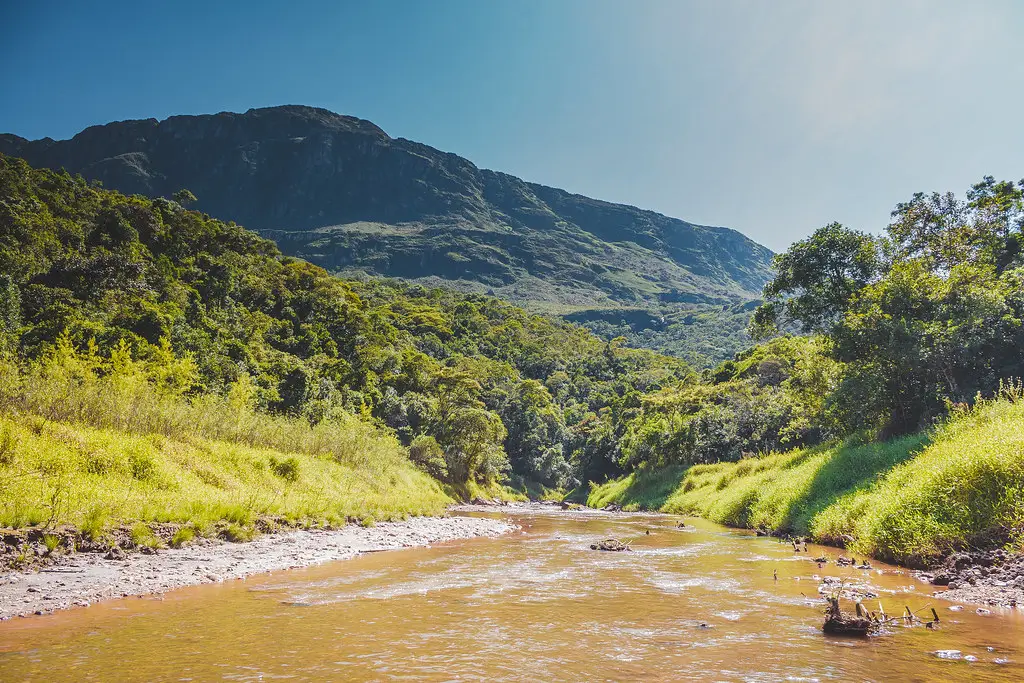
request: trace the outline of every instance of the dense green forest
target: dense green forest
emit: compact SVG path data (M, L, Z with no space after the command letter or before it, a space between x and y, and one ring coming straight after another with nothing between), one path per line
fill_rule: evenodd
M711 368L745 350L753 344L748 328L753 312L761 302L756 299L741 303L713 305L709 304L686 304L678 303L651 305L645 308L625 308L601 310L588 310L562 315L566 319L582 325L604 339L623 338L628 347L648 349L680 358L696 369Z
M341 280L306 262L282 256L273 244L240 227L185 208L192 195L183 191L173 200L123 196L64 173L32 169L22 161L0 157L0 324L5 352L27 363L45 356L59 342L106 357L121 347L139 362L186 357L194 371L179 379L181 396L225 395L241 386L254 409L304 418L314 425L352 414L398 436L422 469L453 485L507 477L558 488L622 472L621 440L644 395L676 383L690 374L682 361L600 340L579 327L531 314L491 297L461 294L380 280Z
M960 199L951 194L918 194L895 209L892 224L878 237L830 224L775 258L776 275L765 288L766 302L755 311L751 332L768 341L744 351L705 374L705 381L668 386L645 397L641 416L631 422L623 440L622 456L627 466L708 463L848 438L883 439L929 428L958 406L997 394L1001 382L1024 373L1024 185L985 179ZM781 328L802 330L803 336L777 336Z
M66 422L182 438L192 420L204 438L272 449L271 475L287 452L335 452L334 460L356 470L372 462L380 472L403 461L464 493L472 485L542 486L587 492L589 485L632 473L630 480L687 467L839 442L855 445L926 430L1000 390L1001 380L1024 375L1024 185L985 179L960 200L952 195L918 195L898 206L886 234L877 237L829 224L781 255L750 332L763 341L710 370L695 372L681 360L628 346L626 338L605 342L578 326L527 312L497 299L380 279L342 280L304 261L282 256L274 244L241 227L186 208L194 198L185 190L170 200L121 195L64 173L33 169L21 160L0 156L0 344L4 350L4 409ZM432 490L411 511L435 509L444 495ZM126 398L107 416L102 416L103 395ZM227 422L197 418L204 406ZM378 454L362 461L355 454L362 449ZM17 421L8 430L34 429Z

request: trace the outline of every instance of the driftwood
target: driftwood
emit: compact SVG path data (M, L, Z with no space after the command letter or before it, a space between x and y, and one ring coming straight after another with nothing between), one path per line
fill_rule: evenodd
M827 634L866 637L874 626L872 620L861 616L861 607L858 602L857 616L852 616L844 613L840 610L838 597L828 597L823 630Z
M590 546L591 550L610 551L614 552L625 551L631 551L629 543L625 543L613 538L606 539Z
M918 617L906 605L904 615L888 617L880 600L878 604L878 612L869 611L858 599L855 603L856 615L850 615L842 612L839 605L839 598L842 592L842 586L838 591L826 597L825 621L822 628L825 634L864 637L878 633L889 623L903 622L905 626L912 626L916 623L921 624L930 629L936 629L939 623L939 616L933 607L923 608L931 611L932 620L926 622Z

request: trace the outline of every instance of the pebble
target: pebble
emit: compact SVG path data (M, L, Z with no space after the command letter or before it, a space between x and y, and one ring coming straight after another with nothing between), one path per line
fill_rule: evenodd
M980 615L985 616L990 615L992 614L991 610L984 608L980 608L980 607L975 611Z
M936 656L941 659L959 660L962 656L961 650L940 650L935 652Z

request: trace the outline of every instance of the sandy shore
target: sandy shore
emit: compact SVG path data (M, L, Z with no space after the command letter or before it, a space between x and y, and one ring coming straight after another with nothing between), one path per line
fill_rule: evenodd
M413 518L403 522L382 523L370 528L350 526L337 530L291 531L266 535L247 543L232 543L216 540L206 540L184 548L162 550L155 554L130 553L120 560L106 559L100 553L79 553L63 557L57 563L37 572L0 574L0 620L34 614L42 614L113 598L159 593L185 586L243 578L248 575L308 566L325 562L350 558L360 553L397 549L481 536L494 537L517 528L502 520L464 517Z

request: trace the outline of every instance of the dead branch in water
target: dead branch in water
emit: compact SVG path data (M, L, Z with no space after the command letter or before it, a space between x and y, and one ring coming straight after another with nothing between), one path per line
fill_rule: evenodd
M879 613L871 612L858 600L855 601L855 616L842 612L839 602L845 582L835 591L826 597L825 621L822 628L825 634L864 637L878 632L887 625L901 621L909 627L916 623L921 624L930 629L935 629L939 622L939 617L934 607L928 606L917 611L931 610L932 620L926 622L905 606L905 614L897 616L887 616L880 600L879 603Z
M610 551L616 552L623 551L632 551L628 542L624 543L614 538L606 539L590 546L591 550Z

